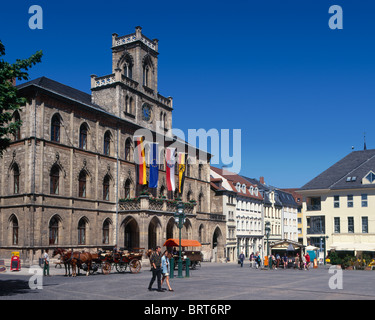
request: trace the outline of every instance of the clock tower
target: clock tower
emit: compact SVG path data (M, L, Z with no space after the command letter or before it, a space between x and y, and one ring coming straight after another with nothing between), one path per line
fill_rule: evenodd
M173 101L172 97L165 97L158 93L158 39L151 40L142 34L142 28L137 26L134 33L123 36L119 36L115 32L112 36L112 74L105 76L101 76L91 75L92 102L103 107L109 112L119 117L124 118L141 126L155 131L160 130L167 132L172 126L172 119Z

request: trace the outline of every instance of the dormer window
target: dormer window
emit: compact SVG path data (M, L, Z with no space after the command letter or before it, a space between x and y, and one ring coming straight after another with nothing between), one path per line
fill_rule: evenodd
M371 171L366 177L366 178L370 183L374 183L375 179L375 174Z
M252 186L250 186L249 191L252 196L254 192L254 187Z
M245 193L246 193L246 185L244 184L242 184L242 192Z
M258 196L258 189L259 188L255 187L255 195Z
M241 188L241 184L239 182L236 184L236 188L237 192L240 192Z

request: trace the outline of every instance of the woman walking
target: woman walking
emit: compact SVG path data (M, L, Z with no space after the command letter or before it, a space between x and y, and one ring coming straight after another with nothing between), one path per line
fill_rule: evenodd
M161 286L163 283L165 279L168 287L168 291L174 291L171 287L169 281L170 266L169 261L168 255L169 255L168 251L166 250L163 255L161 260L162 270L162 275Z

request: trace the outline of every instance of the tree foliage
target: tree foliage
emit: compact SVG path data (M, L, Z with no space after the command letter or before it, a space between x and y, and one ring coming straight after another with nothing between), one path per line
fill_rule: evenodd
M3 152L9 145L11 140L10 140L9 136L16 133L22 125L22 121L12 121L14 112L20 109L21 106L25 105L27 101L25 97L22 97L17 94L17 89L13 84L13 79L22 80L29 80L28 69L37 63L41 62L42 51L37 52L27 59L17 59L15 63L12 64L4 61L2 57L5 56L5 47L0 39L0 156L2 156Z

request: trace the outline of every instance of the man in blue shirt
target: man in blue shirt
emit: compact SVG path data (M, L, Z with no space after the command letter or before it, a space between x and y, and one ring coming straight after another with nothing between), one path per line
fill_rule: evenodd
M245 257L242 251L240 255L239 254L239 258L241 266L242 268L243 266L243 264Z

